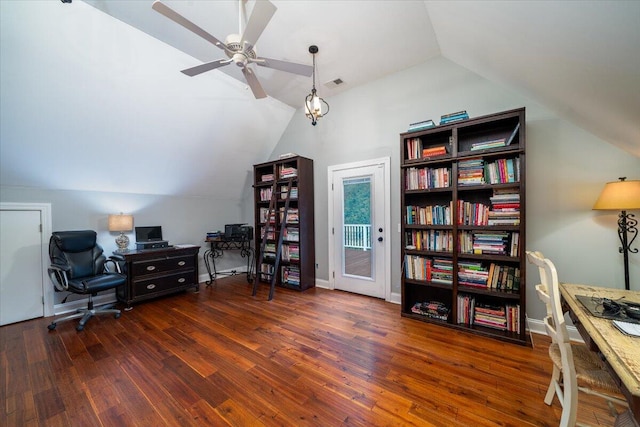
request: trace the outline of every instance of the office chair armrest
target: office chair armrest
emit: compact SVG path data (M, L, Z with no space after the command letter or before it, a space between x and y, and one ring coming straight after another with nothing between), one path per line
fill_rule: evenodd
M67 276L67 272L71 269L69 267L65 267L51 264L48 270L49 276L55 287L56 291L68 291L69 285Z
M105 269L107 272L111 272L122 273L122 269L121 266L123 262L124 264L124 257L115 256L111 256L106 260L104 265ZM113 270L108 266L113 263Z

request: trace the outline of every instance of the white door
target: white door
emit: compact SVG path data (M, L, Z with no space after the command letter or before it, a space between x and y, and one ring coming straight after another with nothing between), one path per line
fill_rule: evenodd
M388 158L372 161L329 167L330 213L330 279L333 288L375 297L389 299L390 295L390 276L389 207Z
M34 318L44 316L44 308L42 252L41 210L6 210L2 209L0 213L0 264L0 325L4 325Z

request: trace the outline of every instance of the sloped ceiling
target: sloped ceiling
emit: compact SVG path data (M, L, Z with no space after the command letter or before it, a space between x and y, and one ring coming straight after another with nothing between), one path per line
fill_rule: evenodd
M304 1L272 0L278 9L257 44L259 55L307 64L313 63L307 47L312 44L319 45L317 78L319 94L325 98L425 61L439 54L488 79L520 91L556 113L606 141L640 157L640 1L450 1L314 0ZM151 9L152 0L111 1L105 0L85 0L90 4L118 19L192 56L194 65L223 57L222 51ZM220 39L237 32L241 23L240 4L248 17L254 2L167 0L166 4ZM298 109L310 88L310 79L257 66L258 75L269 96ZM224 72L242 81L241 73L233 67L224 67ZM206 79L219 77L222 71L216 70L191 79ZM337 87L323 85L338 78L345 83Z

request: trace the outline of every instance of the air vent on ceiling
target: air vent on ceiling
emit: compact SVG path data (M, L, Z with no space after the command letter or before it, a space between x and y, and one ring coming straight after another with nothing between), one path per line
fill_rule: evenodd
M336 78L336 79L329 81L325 83L325 86L329 88L334 88L345 83L344 82L341 78Z

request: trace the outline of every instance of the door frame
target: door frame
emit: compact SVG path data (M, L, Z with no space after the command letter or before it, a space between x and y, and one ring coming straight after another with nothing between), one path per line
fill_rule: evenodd
M20 203L0 202L0 210L39 211L41 216L41 251L42 273L42 286L44 317L54 316L54 289L48 275L48 267L50 263L48 251L49 239L52 232L51 207L51 203Z
M334 228L334 220L333 216L334 202L332 185L335 172L351 169L381 165L384 167L383 175L384 195L384 205L383 209L385 213L383 238L387 243L384 247L384 261L385 301L391 301L391 238L390 183L390 157L379 158L331 166L327 166L328 207L328 252L329 282L329 289L335 289L335 276L331 273L335 271L335 243L336 234L332 232Z

